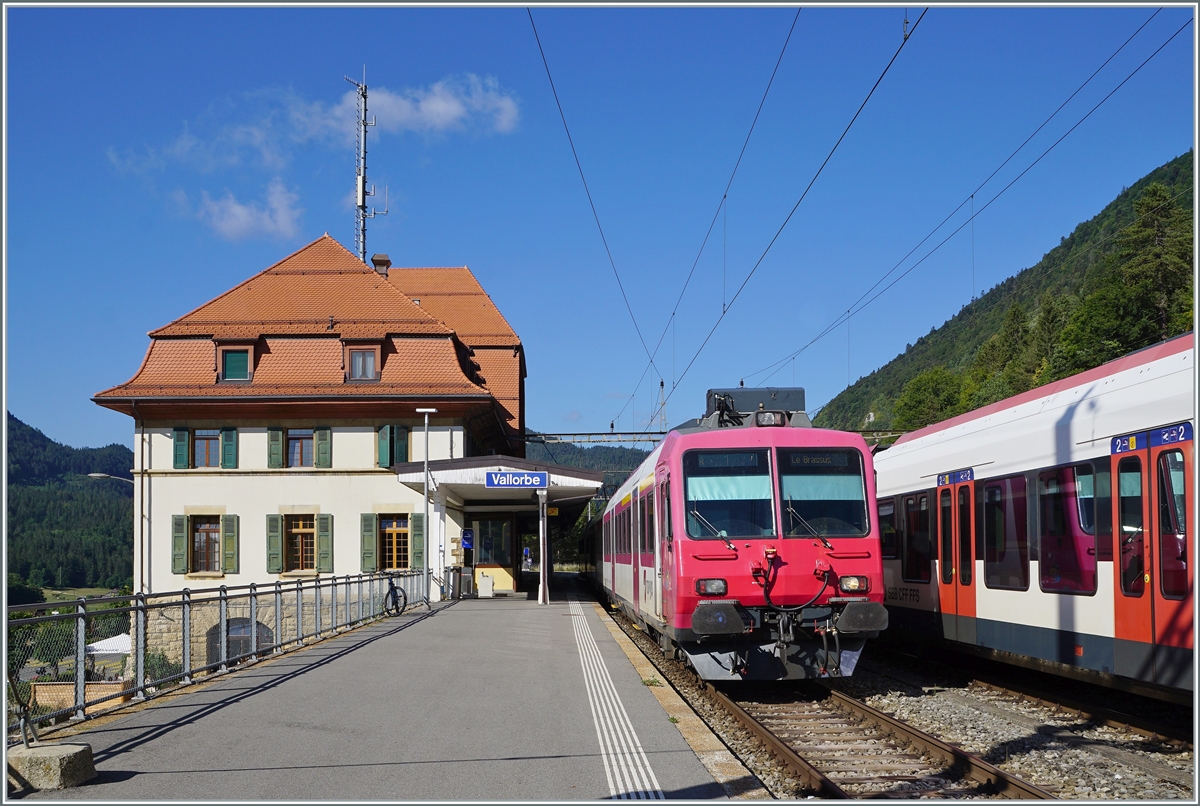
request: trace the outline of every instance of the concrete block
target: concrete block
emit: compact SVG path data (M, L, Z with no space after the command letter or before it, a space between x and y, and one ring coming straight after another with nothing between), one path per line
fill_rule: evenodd
M7 750L7 774L9 786L16 790L32 789L39 790L52 790L74 787L86 782L97 776L89 743L33 743L29 748L19 744Z

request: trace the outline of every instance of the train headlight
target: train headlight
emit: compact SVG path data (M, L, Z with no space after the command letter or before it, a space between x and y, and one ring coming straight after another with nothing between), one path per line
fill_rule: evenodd
M843 576L839 578L839 588L842 592L853 593L862 593L868 591L868 578L864 576Z
M755 425L760 427L765 426L784 426L786 422L785 414L781 411L759 411L755 413Z
M725 579L698 579L695 586L696 592L700 595L721 596L727 594L727 583Z

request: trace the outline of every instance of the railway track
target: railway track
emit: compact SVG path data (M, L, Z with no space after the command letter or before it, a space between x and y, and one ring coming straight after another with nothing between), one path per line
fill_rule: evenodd
M823 798L994 798L1053 799L1055 795L868 706L840 692L823 689L814 697L798 699L795 691L735 701L709 684L708 692L813 792Z

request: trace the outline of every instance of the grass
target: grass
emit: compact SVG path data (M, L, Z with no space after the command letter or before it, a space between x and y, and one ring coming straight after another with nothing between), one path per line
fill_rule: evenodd
M661 681L654 677L649 678L642 680L643 685L650 686L661 686L663 685Z
M47 602L72 601L80 597L89 598L97 598L108 594L111 589L98 587L88 588L59 588L43 587L42 591Z

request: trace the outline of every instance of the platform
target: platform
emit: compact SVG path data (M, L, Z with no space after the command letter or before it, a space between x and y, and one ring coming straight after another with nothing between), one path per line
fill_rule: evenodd
M31 793L32 799L143 800L597 800L619 798L714 799L745 788L753 779L718 783L655 696L588 598L572 584L562 584L548 606L524 598L467 599L415 610L234 673L207 685L150 703L138 711L93 723L69 739L91 743L98 778L77 789Z

